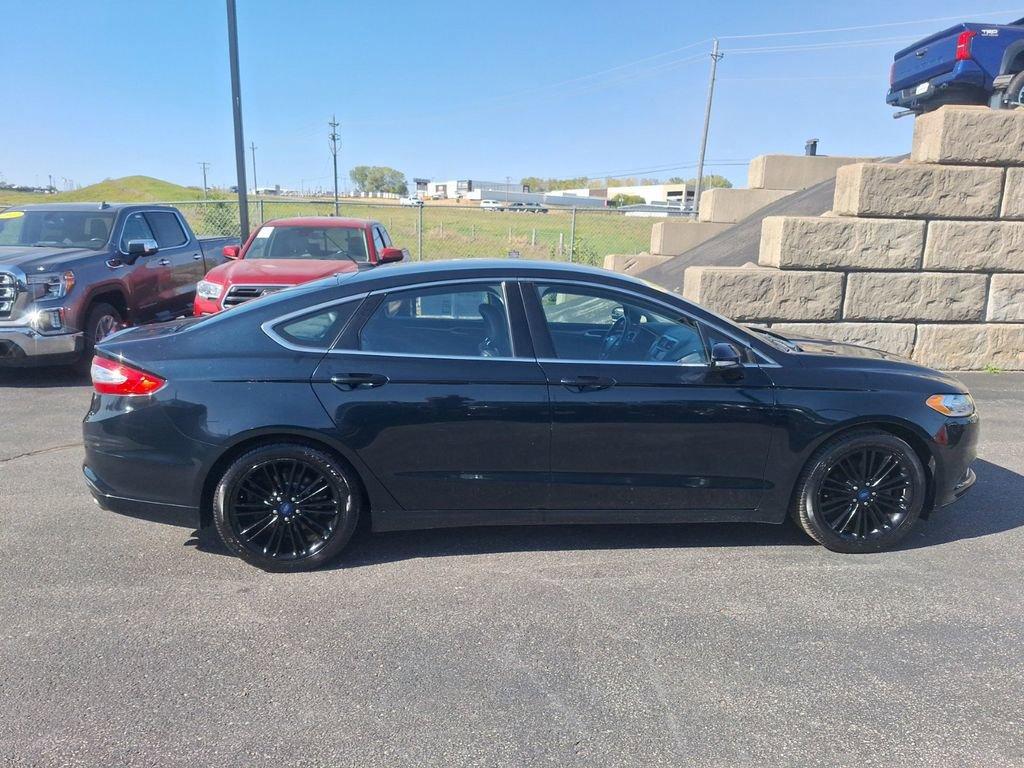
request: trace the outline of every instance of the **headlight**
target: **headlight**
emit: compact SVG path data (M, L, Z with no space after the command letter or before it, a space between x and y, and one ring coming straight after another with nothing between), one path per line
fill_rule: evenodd
M926 404L934 410L946 416L961 417L969 416L975 412L975 404L970 394L936 394L926 399Z
M62 298L70 292L75 284L75 275L71 270L60 273L52 273L34 274L26 276L26 282L29 287L34 299L43 299Z
M198 282L197 287L197 294L200 298L214 300L220 297L223 290L223 286L219 284L204 280Z

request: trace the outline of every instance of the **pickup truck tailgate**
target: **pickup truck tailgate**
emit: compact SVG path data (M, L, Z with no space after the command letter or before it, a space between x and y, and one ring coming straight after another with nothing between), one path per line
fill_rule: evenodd
M968 27L964 24L959 24L922 40L896 54L894 61L892 75L892 90L899 90L917 85L952 70L956 63L956 49L958 36Z

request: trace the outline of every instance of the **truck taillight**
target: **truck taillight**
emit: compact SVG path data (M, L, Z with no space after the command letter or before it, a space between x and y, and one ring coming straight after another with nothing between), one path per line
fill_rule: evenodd
M977 32L973 30L965 30L959 34L956 45L955 60L960 61L968 60L971 58L972 40L976 36Z
M94 389L97 393L124 396L137 396L150 395L162 389L166 383L165 379L104 357L95 356L91 368L91 376Z

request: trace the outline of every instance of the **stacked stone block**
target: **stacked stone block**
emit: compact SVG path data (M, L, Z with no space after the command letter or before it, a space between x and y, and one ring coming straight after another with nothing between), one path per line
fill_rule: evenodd
M877 347L931 366L953 370L975 370L992 366L1009 370L1024 370L1024 110L998 111L982 107L949 106L917 118L911 161L895 164L859 163L838 168L833 214L820 217L771 217L764 219L758 268L688 268L683 293L700 303L742 321L767 324L788 335L825 338Z

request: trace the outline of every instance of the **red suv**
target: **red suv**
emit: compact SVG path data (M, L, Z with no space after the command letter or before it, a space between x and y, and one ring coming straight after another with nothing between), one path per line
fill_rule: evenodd
M197 286L194 312L196 316L213 314L269 293L341 272L349 272L382 264L402 261L407 255L406 250L393 247L391 239L383 225L373 220L327 217L310 217L273 220L264 224L251 234L243 246L227 246L222 250L229 261L211 270Z

